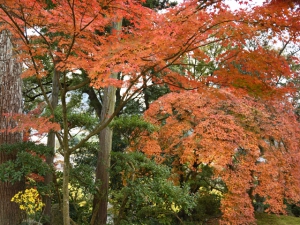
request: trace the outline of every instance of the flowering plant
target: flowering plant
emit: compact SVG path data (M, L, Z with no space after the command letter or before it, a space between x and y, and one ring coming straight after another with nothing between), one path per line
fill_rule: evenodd
M27 189L23 192L21 191L16 194L11 200L11 201L16 203L19 204L20 209L25 211L27 215L34 215L36 212L41 211L44 205L42 202L41 198L37 190L33 188L29 188L31 189Z

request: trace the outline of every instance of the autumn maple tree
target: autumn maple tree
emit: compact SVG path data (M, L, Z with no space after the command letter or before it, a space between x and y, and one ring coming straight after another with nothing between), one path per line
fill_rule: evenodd
M236 191L243 192L253 187L254 177L259 177L259 170L252 169L256 175L248 176L244 157L251 160L246 162L254 165L260 155L258 145L269 150L266 140L273 135L276 147L282 150L286 144L293 146L290 150L296 156L292 159L297 160L297 142L286 141L288 132L281 137L278 133L264 133L267 126L281 122L285 127L295 122L291 115L287 115L287 121L279 121L279 115L274 105L274 112L268 112L263 103L255 105L255 98L279 99L276 104L294 92L294 86L288 81L296 75L290 70L285 53L289 43L297 44L299 40L299 25L297 5L292 2L278 1L251 8L231 11L223 1L187 1L175 7L169 7L164 13L143 6L144 1L134 0L114 0L110 1L86 0L81 1L75 0L48 1L36 0L0 1L1 28L10 30L16 38L15 49L18 53L18 60L24 65L23 78L33 78L40 90L46 104L45 111L40 116L50 116L46 120L54 123L51 135L55 134L61 147L57 150L64 156L63 183L63 212L65 225L70 225L69 208L70 156L92 137L104 131L112 120L129 100L143 93L142 90L152 85L168 84L171 91L177 91L182 89L195 90L192 95L185 96L192 101L204 101L213 106L205 96L211 96L215 106L223 103L205 87L226 87L236 89L238 94L245 97L244 101L226 92L220 92L220 96L231 99L224 103L239 102L247 108L232 106L232 115L216 116L217 108L208 109L205 115L212 116L212 121L221 127L212 129L231 129L232 134L242 134L238 144L231 143L232 137L224 131L216 144L221 152L218 161L213 153L217 147L210 150L213 158L206 156L196 158L190 153L182 154L182 162L194 161L209 164L209 159L214 160L218 173L228 184L229 190L238 180L234 176L247 176L247 182ZM108 103L112 99L116 88L122 88L122 94L115 108L111 105L103 108L97 122L79 142L74 142L76 137L71 134L73 116L87 113L82 103L83 95L79 97L77 102L70 101L70 97L87 86L93 90L111 90L106 96ZM230 189L223 201L224 220L233 221L226 209L234 209L235 204L239 204L240 200L235 199L236 192ZM96 198L91 224L105 224L106 215L100 220L96 220L100 200ZM50 77L54 89L50 97L46 89L43 80ZM202 70L204 74L197 74L193 68L199 67L200 63L204 66L211 65L212 70ZM252 211L242 211L243 221L253 221ZM244 121L239 116L244 117L252 116L261 120L265 124L257 124L253 121ZM278 201L272 202L275 196L271 196L269 201L277 211L282 209L276 204L283 195L277 194ZM102 198L107 201L107 185L99 185L97 191L106 195ZM279 50L267 48L275 41L285 44ZM262 185L254 190L264 196L267 186ZM155 154L156 148L145 145L144 152ZM259 134L242 127L248 124L258 129ZM179 123L178 132L185 130L189 123ZM103 163L108 170L109 164L109 150ZM214 146L213 137L208 137L206 145ZM250 198L245 198L244 205L251 208ZM82 121L76 128L85 129L87 125ZM210 50L212 46L220 46L215 54ZM242 163L231 161L235 154ZM196 64L187 63L187 57L192 58ZM154 110L155 104L149 112L155 112L160 115L159 109ZM253 111L258 110L262 115L254 116ZM244 148L249 154L239 154ZM110 135L105 139L110 146ZM115 26L124 20L124 26ZM61 130L57 130L56 122L60 124ZM268 161L272 162L268 155L263 155ZM172 94L165 98L176 99ZM267 40L267 46L260 40ZM36 128L35 124L30 123L32 128ZM252 138L254 143L244 137ZM232 170L227 167L232 163ZM260 163L260 168L267 164ZM171 150L172 144L166 147ZM247 97L248 92L253 98ZM260 183L266 177L262 176Z
M185 173L189 173L189 170L200 173L202 169L201 164L213 168L215 178L221 178L226 186L221 203L221 207L223 214L223 221L233 224L247 224L255 221L253 211L252 201L256 194L264 198L270 212L279 213L285 213L284 199L299 202L299 152L299 125L289 103L285 104L281 101L273 102L264 101L245 96L240 98L228 90L208 90L204 93L189 91L168 94L160 98L152 104L145 114L147 120L159 127L159 131L143 135L135 148L155 157L158 162L172 159L173 172L179 174L172 179L177 179Z

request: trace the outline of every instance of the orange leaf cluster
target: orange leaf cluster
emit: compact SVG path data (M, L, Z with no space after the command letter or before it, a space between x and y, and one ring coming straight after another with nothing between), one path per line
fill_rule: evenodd
M91 85L97 88L113 85L119 87L126 87L127 83L109 78L112 72L121 72L129 77L130 83L139 86L141 81L140 77L145 75L155 77L156 82L165 82L174 87L194 88L201 84L193 83L192 78L186 79L176 72L167 70L171 65L184 64L184 54L195 51L195 59L210 61L228 62L213 78L213 82L241 87L252 91L271 92L276 84L275 80L284 73L288 78L290 71L283 58L262 49L247 52L244 47L247 41L259 36L263 33L270 32L273 37L283 40L284 33L288 33L289 41L297 42L299 35L299 22L297 13L291 8L291 4L286 3L264 5L256 8L251 11L230 11L222 1L204 1L200 3L196 0L187 1L176 7L170 8L164 13L159 13L142 6L141 1L135 0L125 1L121 0L105 1L92 0L86 1L53 1L54 7L49 10L43 0L20 0L16 1L5 1L0 6L0 17L3 22L2 28L9 29L18 37L17 49L19 58L27 67L22 77L34 76L43 77L46 73L41 58L45 56L49 57L57 70L68 72L82 69L86 71L91 81ZM221 45L227 50L220 55L218 59L212 59L198 48L213 44ZM126 26L119 32L109 32L111 24L123 18L127 20ZM259 75L252 76L243 76L231 63L242 64L243 72L255 73L259 71ZM231 80L247 79L246 83L231 83ZM255 90L249 86L253 81ZM264 86L271 85L271 90Z
M208 165L214 168L215 176L221 178L225 183L228 191L222 201L223 222L233 224L248 224L254 221L254 211L251 198L256 194L266 199L265 203L270 205L269 210L276 213L284 213L284 206L283 202L285 198L296 202L300 200L299 192L300 188L300 127L289 104L278 101L259 101L249 97L238 98L233 92L222 90L207 90L202 94L190 91L169 94L160 98L152 104L145 114L147 120L160 128L152 134L146 134L140 138L139 144L134 147L149 155L154 156L160 161L170 158L175 158L173 165L175 169L179 166L184 164L193 169L193 165ZM248 195L251 189L253 194Z
M6 130L0 130L0 132L19 133L24 133L26 137L27 141L29 137L29 136L36 135L41 135L47 133L52 130L53 131L58 131L61 129L59 124L54 122L51 122L51 118L47 117L38 117L37 115L33 114L3 114L3 116L7 117L8 120L10 120L14 121L17 125L14 127L7 128ZM29 130L34 131L36 132L34 132L28 133Z

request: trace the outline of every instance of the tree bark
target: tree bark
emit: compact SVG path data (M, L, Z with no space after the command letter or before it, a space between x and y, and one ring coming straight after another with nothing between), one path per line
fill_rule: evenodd
M47 156L46 159L46 163L50 166L48 167L53 168L45 177L45 183L49 188L52 186L53 178L53 171L54 173L53 163L55 151L55 132L51 131L48 133L47 146L51 148L53 153L51 156ZM59 77L60 73L56 70L54 68L54 72L52 82L52 83L51 106L54 111L57 106L58 104L59 90ZM44 199L45 206L44 210L44 214L48 221L43 224L45 225L51 225L51 205L52 207L51 200L51 196L47 195Z
M93 219L92 224L96 225L105 225L107 218L107 207L108 197L109 179L110 157L111 148L112 144L112 131L108 126L100 132L99 136L100 146L98 156L96 172L96 181L100 181L99 191L94 197L93 207L94 211ZM112 114L114 109L115 103L115 94L116 88L111 86L105 89L104 93L102 109L101 115L102 121L106 119L106 117Z
M107 221L107 207L108 201L109 179L110 156L112 145L112 131L108 126L100 132L99 137L100 146L98 154L96 173L96 182L100 182L100 185L98 189L98 193L94 194L93 206L93 210L91 222L91 225L105 225ZM116 100L115 97L116 91L116 87L110 86L104 89L104 93L101 114L101 123L105 122L109 116L113 114ZM113 24L113 31L120 32L122 25L122 20L121 20ZM111 77L116 79L118 74L112 72Z
M20 76L21 72L21 66L14 57L10 32L4 29L0 34L0 129L5 131L0 133L0 145L5 143L9 144L22 141L22 137L20 133L8 133L7 129L12 126L16 126L16 124L1 114L6 113L22 113L22 101L21 80ZM11 198L17 193L25 189L25 182L23 178L22 180L12 184L8 182L0 182L0 224L7 225L16 225L21 223L22 219L22 214L17 203L11 202ZM5 154L4 152L0 152L0 164L10 160L14 160L16 157L16 152L9 154Z
M62 147L64 154L63 176L63 187L62 185L63 203L62 209L63 217L63 224L66 225L70 225L71 221L70 219L69 200L69 193L70 171L70 154L71 154L69 146L69 129L68 125L67 104L67 95L66 97L67 90L66 79L66 75L65 73L63 78L64 82L63 88L61 92L62 115L63 119L63 136Z
M63 174L63 185L62 189L63 195L63 210L62 208L63 216L63 224L65 225L69 225L71 224L69 206L69 189L70 173L70 154L67 152L69 151L65 151L64 157Z

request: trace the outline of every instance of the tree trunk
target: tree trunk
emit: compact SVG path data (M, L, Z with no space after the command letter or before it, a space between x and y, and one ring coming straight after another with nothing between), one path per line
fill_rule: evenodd
M50 131L48 135L47 144L48 147L52 148L53 153L51 156L47 156L46 159L46 163L50 166L48 167L53 168L45 177L45 183L49 188L52 186L53 178L53 171L54 173L53 163L55 151L55 132L51 131ZM55 69L54 72L52 82L51 105L54 111L58 104L59 88L59 72ZM51 225L51 196L47 195L44 199L45 206L44 210L44 214L47 220L48 221L43 224L46 225Z
M66 78L66 74L63 74L64 78L63 77L64 82L62 91L61 92L62 115L63 121L63 136L62 147L64 154L63 176L63 184L62 188L63 200L63 204L62 208L63 218L64 225L70 225L71 220L70 220L69 199L69 193L70 171L70 155L71 153L69 147L69 129L68 125L67 104L67 97L66 95L67 91Z
M21 66L13 56L13 47L9 31L5 30L0 33L0 129L6 129L9 127L17 125L1 114L6 113L22 113L22 101L21 80L20 76L21 72ZM24 190L25 185L25 181L21 180L13 184L6 182L0 182L0 225L16 225L21 223L22 219L22 214L17 203L11 202L11 198L20 191ZM9 144L22 141L22 136L18 133L1 132L0 135L0 145L5 143ZM14 160L16 157L16 152L10 154L6 154L0 151L0 164L10 160Z
M63 199L63 210L62 208L63 216L63 224L66 225L70 225L71 220L70 220L69 201L69 189L70 173L70 154L65 150L64 158L63 173L63 185L62 189Z
M100 182L98 193L94 195L93 206L93 210L91 222L91 225L105 225L107 220L107 205L108 201L109 179L110 156L112 145L112 131L108 126L100 132L99 137L100 146L98 154L96 173L96 182ZM115 99L116 87L110 86L106 88L105 87L102 106L101 117L102 124L109 116L113 114L116 100ZM120 32L122 25L122 20L113 24L113 31ZM118 74L114 73L110 76L116 79Z
M105 225L107 218L107 206L108 198L109 178L110 156L112 141L112 131L108 126L101 131L99 135L100 147L98 155L96 173L96 181L100 182L99 192L94 196L93 209L94 210L93 215L92 224L96 225ZM115 95L116 87L109 87L105 89L104 94L102 109L101 116L103 121L108 116L112 114L114 109L115 103Z

